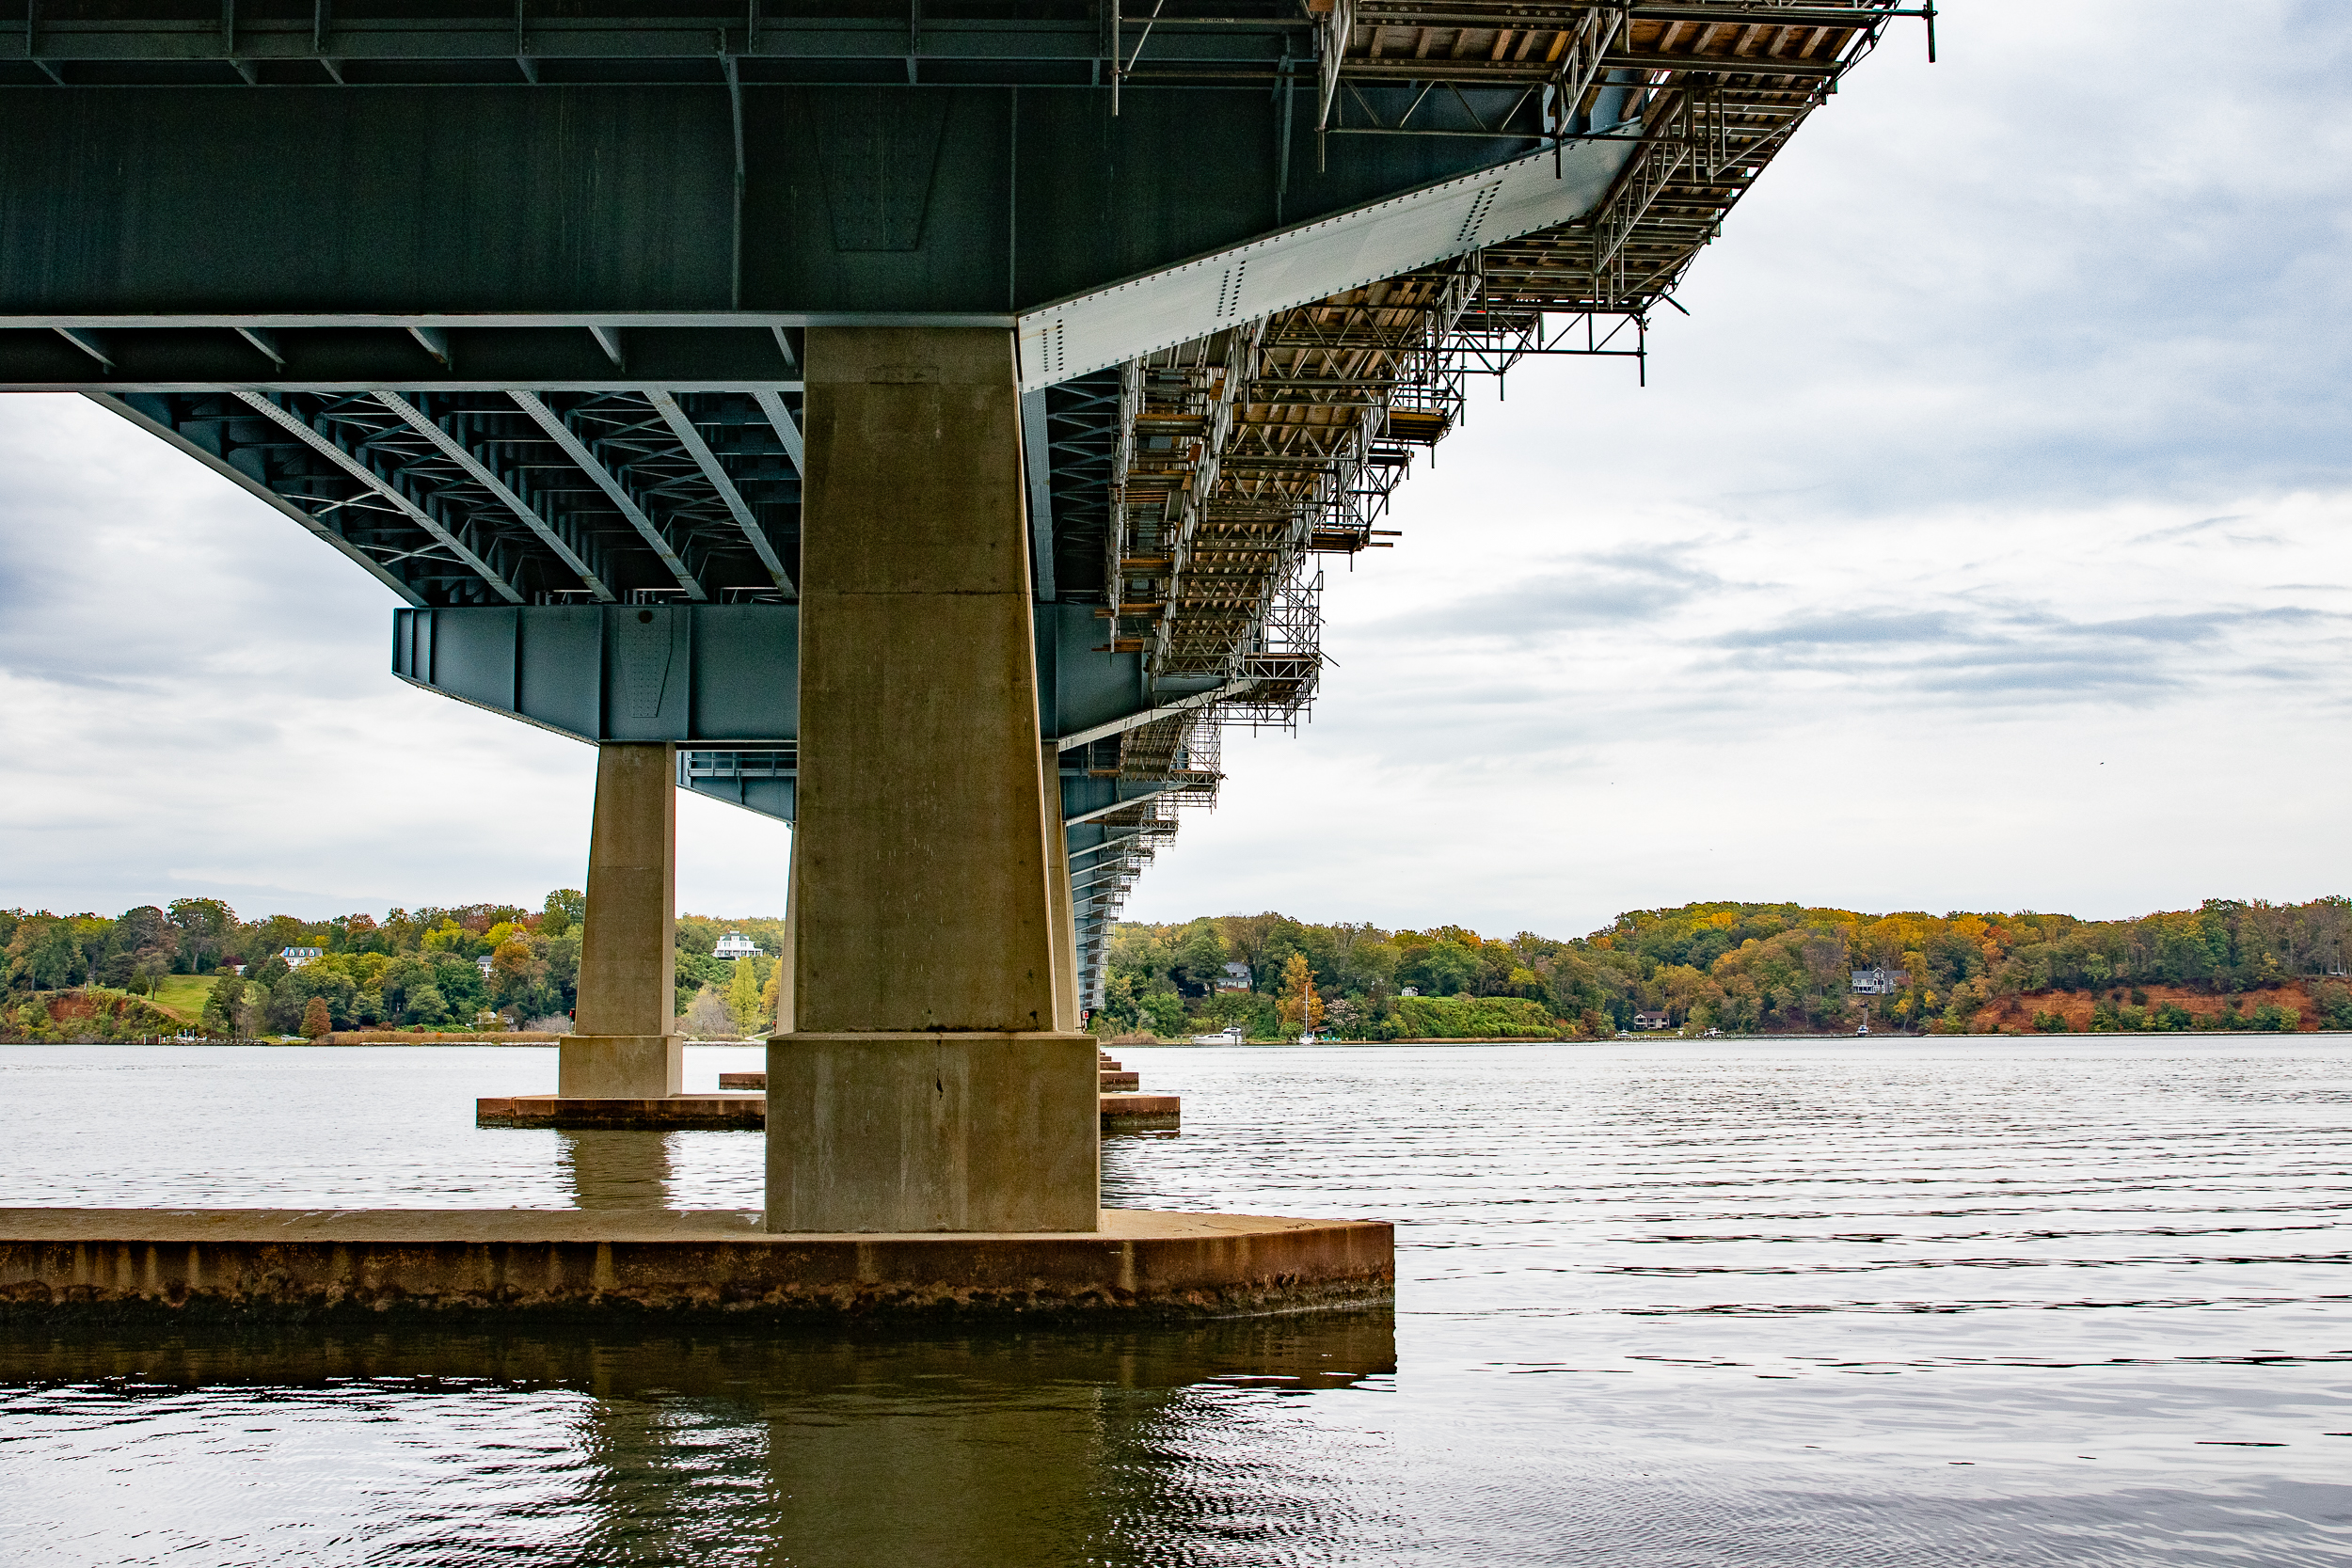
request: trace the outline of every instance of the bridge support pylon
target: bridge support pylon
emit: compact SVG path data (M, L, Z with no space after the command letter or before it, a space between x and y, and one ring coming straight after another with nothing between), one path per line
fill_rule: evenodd
M1095 1040L1076 1031L1067 908L1052 888L1061 829L1057 781L1042 759L1013 335L996 329L811 327L807 337L800 637L800 744L793 863L791 1024L768 1046L768 1229L781 1232L1096 1231L1100 1156Z
M675 903L676 761L673 743L600 743L574 1031L559 1048L559 1096L568 1099L645 1099L678 1095L682 1089L683 1045L675 1022Z

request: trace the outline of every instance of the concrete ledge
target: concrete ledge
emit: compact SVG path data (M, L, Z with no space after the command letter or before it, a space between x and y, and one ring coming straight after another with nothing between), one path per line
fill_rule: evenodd
M602 1129L699 1130L759 1130L765 1127L765 1098L756 1094L715 1094L640 1098L591 1098L542 1096L480 1098L477 1101L477 1125L487 1127Z
M532 1312L834 1315L897 1311L1243 1313L1377 1301L1394 1289L1393 1227L1386 1223L1106 1209L1095 1233L768 1234L756 1212L364 1211L0 1209L0 1318L45 1320L87 1313Z
M1129 1093L1120 1094L1106 1093L1099 1097L1102 1131L1108 1132L1176 1130L1181 1124L1181 1097L1173 1095Z
M573 1099L551 1096L491 1097L477 1100L477 1125L482 1127L664 1131L676 1130L759 1131L766 1126L766 1096L760 1092L734 1092L728 1079L764 1078L764 1073L722 1074L723 1093L649 1099ZM1171 1095L1105 1093L1098 1096L1101 1132L1177 1130L1181 1124L1181 1097Z
M1137 1071L1104 1069L1098 1072L1100 1091L1104 1093L1126 1092L1136 1091L1139 1086L1140 1076Z

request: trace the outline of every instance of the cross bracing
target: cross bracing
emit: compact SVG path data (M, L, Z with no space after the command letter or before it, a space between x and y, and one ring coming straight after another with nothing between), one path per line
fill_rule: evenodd
M749 393L452 392L409 388L344 393L239 391L110 394L105 401L139 421L168 434L304 521L416 605L647 601L790 601L799 527L800 475L771 418Z

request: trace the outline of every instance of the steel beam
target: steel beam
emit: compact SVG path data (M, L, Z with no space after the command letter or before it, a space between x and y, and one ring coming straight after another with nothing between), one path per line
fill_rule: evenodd
M500 499L571 569L600 602L614 602L616 596L586 562L538 511L428 414L397 393L379 390L375 399Z
M688 451L736 519L775 585L788 594L796 591L756 515L726 472L716 452L705 441L690 417L670 393L658 391L647 394L652 406L660 414L683 448Z
M512 604L521 605L525 598L501 573L398 487L342 448L339 442L262 392L239 388L233 394L381 496L467 566L476 572L492 590Z
M335 527L310 514L242 466L224 460L221 454L208 450L151 410L152 400L90 393L90 400L159 437L266 503L352 561L405 602L415 606L423 602L418 589Z
M1057 749L1066 752L1088 743L1211 705L1238 698L1262 683L1253 675L1231 681L1212 689L1189 694L1169 702L1089 727L1058 737Z
M709 596L659 526L588 445L536 395L516 389L508 394L610 499L660 559L691 599L706 602Z
M804 443L801 427L784 404L780 391L768 388L754 388L752 395L776 433L796 473L805 473Z

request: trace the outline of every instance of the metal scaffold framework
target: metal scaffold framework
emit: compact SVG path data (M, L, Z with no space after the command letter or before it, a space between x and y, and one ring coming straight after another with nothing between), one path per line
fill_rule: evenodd
M1413 460L1460 425L1470 376L1501 376L1531 356L1645 358L1650 320L1771 159L1895 16L1933 14L1883 5L1823 6L1414 4L1339 0L1323 10L1317 134L1522 138L1543 145L1605 139L1628 142L1630 153L1598 209L1581 220L1471 250L1458 259L1246 322L1129 361L1117 372L1117 423L1107 420L1109 373L1091 378L1093 451L1112 448L1111 471L1087 489L1104 496L1104 648L1143 653L1153 672L1217 677L1234 689L1216 703L1130 731L1089 762L1127 781L1182 784L1109 818L1078 876L1086 997L1099 1006L1106 974L1103 943L1121 898L1176 831L1179 809L1215 804L1222 727L1294 726L1311 711L1322 668L1322 559L1388 546L1394 532L1377 528Z

